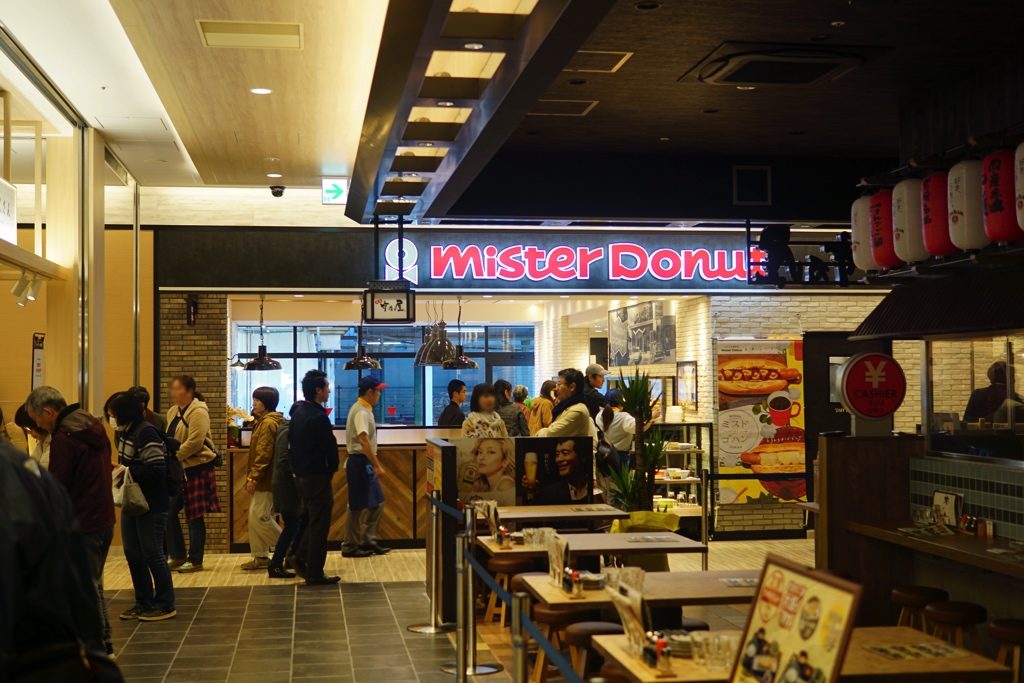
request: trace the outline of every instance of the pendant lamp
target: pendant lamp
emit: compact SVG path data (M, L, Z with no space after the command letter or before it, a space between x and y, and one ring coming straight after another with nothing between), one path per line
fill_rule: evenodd
M382 368L380 362L368 355L364 346L360 345L356 356L345 363L344 370L378 370Z
M461 319L461 297L459 297L458 304L458 322L457 322L459 337L459 343L456 347L454 357L445 360L442 364L443 369L448 370L474 369L478 368L478 363L466 356L462 342Z
M231 361L229 367L234 370L241 370L246 367L246 363L240 360L237 354L227 359Z
M273 371L282 369L281 363L273 359L268 355L266 347L264 343L264 296L260 296L260 343L258 347L258 353L257 357L247 362L244 369L247 371Z
M425 353L422 361L422 365L443 365L444 362L456 356L456 349L447 336L446 327L446 323L442 320L437 325L431 341Z

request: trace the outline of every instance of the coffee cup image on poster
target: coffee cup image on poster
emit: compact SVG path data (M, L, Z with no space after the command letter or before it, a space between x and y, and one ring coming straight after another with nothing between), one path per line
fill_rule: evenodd
M457 486L459 499L466 503L481 500L493 500L500 506L540 504L568 504L578 502L590 503L592 499L592 474L593 466L592 443L591 438L511 438L454 439L449 441L456 447Z
M751 479L721 480L719 492L721 504L738 504L804 500L807 492L803 392L803 357L801 340L719 340L716 345L716 379L718 399L718 432L716 436L720 474L751 474ZM769 478L759 478L758 475L773 475ZM788 479L777 475L794 475Z

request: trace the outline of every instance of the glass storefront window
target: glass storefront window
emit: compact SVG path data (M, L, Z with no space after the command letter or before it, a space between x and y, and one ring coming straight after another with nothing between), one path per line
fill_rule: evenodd
M358 328L354 326L298 326L296 330L296 353L311 353L334 352L354 354L356 350Z
M282 353L290 353L294 352L293 326L265 326L264 331L264 341L271 356ZM236 326L234 353L256 355L260 341L260 329L258 325L252 326L240 326Z
M423 368L429 404L429 413L426 424L431 425L436 425L438 417L450 401L447 391L448 383L454 379L459 379L466 383L468 389L467 402L462 406L464 411L468 413L469 409L469 398L475 385L487 381L487 362L479 358L474 358L480 366L476 369L452 370L445 370L441 367L431 366Z
M525 352L533 353L534 349L534 328L514 327L488 327L487 334L488 351L492 351L512 353Z

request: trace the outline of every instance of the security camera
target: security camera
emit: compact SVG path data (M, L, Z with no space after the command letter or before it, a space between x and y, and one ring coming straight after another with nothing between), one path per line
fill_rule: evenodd
M285 192L285 186L281 185L271 185L269 189L270 189L272 196L277 197L282 197Z

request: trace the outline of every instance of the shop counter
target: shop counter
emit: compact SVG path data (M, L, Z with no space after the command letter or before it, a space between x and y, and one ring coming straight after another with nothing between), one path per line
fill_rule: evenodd
M380 539L391 547L423 547L429 527L430 506L426 499L426 439L431 438L455 438L461 433L456 429L421 427L405 428L378 428L378 456L386 472L381 481L385 502L380 527ZM248 463L248 448L232 448L228 450L230 537L231 552L244 552L248 550L248 510L250 497L245 488ZM344 464L347 454L343 444L339 444L340 469L333 477L334 502L329 537L332 548L337 547L343 539L348 495ZM335 430L335 436L344 439L344 430Z

